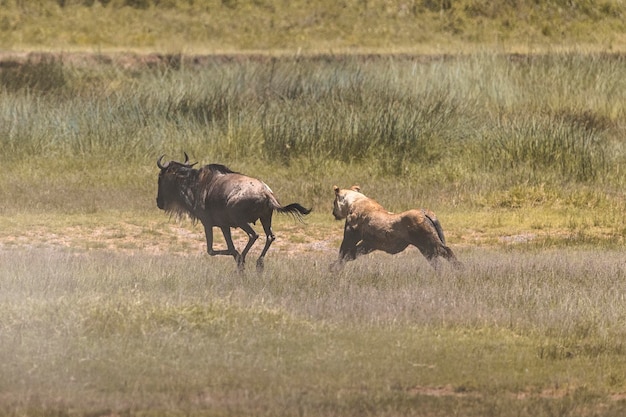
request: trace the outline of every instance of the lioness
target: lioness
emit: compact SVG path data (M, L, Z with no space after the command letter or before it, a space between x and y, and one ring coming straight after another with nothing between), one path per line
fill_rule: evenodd
M450 248L446 245L442 228L434 213L425 209L415 209L396 214L387 211L379 203L363 194L359 186L354 185L349 189L344 189L334 186L335 196L333 214L336 220L345 219L344 236L339 253L339 259L331 265L331 270L340 270L347 261L353 260L358 256L370 253L375 250L381 250L394 255L402 251L409 245L416 246L426 258L434 269L438 269L440 256L450 261L457 269L462 266Z

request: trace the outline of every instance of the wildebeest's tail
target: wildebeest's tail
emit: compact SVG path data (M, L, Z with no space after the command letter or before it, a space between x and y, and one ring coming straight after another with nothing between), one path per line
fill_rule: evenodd
M293 203L286 206L279 206L275 208L277 212L286 214L290 214L299 220L302 221L304 215L308 215L312 209L307 209L301 205L297 203Z
M437 218L433 216L426 212L424 212L424 216L429 220L435 229L437 233L440 240L444 246L446 245L444 233L440 223Z

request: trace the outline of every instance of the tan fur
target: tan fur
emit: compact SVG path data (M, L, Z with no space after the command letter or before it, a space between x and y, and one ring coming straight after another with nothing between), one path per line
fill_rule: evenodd
M344 237L340 250L338 261L333 264L333 269L338 269L346 262L354 259L358 256L369 253L375 250L381 250L391 254L395 254L400 252L410 245L416 246L436 270L438 266L438 258L443 257L451 262L457 267L461 265L452 251L445 243L441 227L435 215L432 211L424 209L413 209L397 214L389 212L380 204L362 193L360 187L355 185L348 189L344 189L334 186L335 198L333 212L334 217L338 220L345 219Z

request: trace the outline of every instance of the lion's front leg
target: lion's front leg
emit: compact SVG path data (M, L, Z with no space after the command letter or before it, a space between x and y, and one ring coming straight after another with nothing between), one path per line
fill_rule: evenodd
M360 240L360 236L358 232L352 227L346 224L344 231L344 236L339 252L339 256L337 260L332 263L330 267L331 271L336 272L342 269L344 264L349 261L354 260L357 256L358 252L357 249L357 245Z
M367 243L365 240L361 240L356 246L356 256L359 256L368 254L376 250L376 248Z
M353 227L347 224L345 225L344 232L344 237L340 249L339 254L339 258L345 262L353 260L357 257L357 245L361 239L360 233Z

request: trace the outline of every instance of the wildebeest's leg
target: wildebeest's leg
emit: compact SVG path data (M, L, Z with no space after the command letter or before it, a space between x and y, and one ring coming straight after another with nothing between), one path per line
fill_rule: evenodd
M258 259L256 264L257 272L262 272L264 267L264 258L268 250L272 243L275 239L275 236L272 230L271 225L271 216L268 218L261 218L260 220L266 235L266 240L265 245Z
M239 265L240 265L242 256L236 249L233 242L230 227L220 227L227 245L227 250L223 251L217 251L217 254L224 254L228 255L228 254L232 255Z
M224 250L213 250L213 238L212 227L205 226L205 231L207 246L207 250L208 254L212 256L219 255L233 255L236 259L238 254L234 246L230 237L230 228L221 228L221 229L226 241L228 249Z
M227 251L222 251L226 254L232 254L237 263L239 271L243 271L244 263L245 262L243 253L241 254L237 251L234 245L232 238L231 231L230 227L221 227L222 232L226 242L228 249Z
M240 270L244 268L245 258L248 252L252 246L259 236L249 224L244 224L239 227L246 232L249 238L247 243L241 254L240 260L238 262Z
M354 260L357 256L357 245L361 239L359 234L353 227L346 225L344 229L344 236L339 252L339 257L336 261L332 263L330 267L331 271L335 272L341 270L344 264L348 261Z
M220 227L227 245L227 250L213 250L213 240L212 227L205 226L205 230L207 245L207 250L208 254L212 256L219 255L232 255L239 265L240 261L240 255L234 246L232 239L231 232L229 227Z

